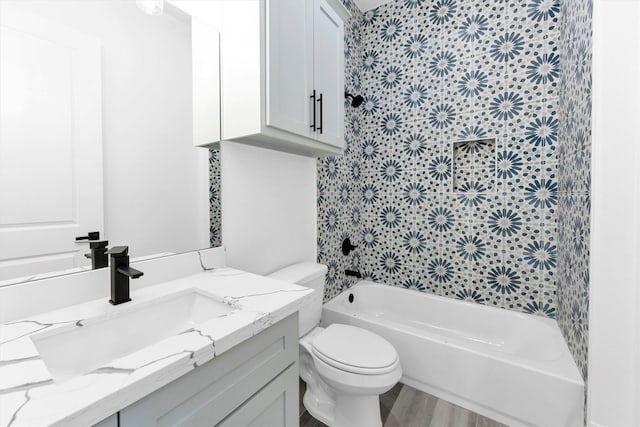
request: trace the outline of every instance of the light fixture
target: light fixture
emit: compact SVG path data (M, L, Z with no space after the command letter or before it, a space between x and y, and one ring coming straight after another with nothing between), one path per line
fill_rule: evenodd
M136 0L136 4L139 9L146 13L150 15L157 16L162 15L164 7L164 0Z

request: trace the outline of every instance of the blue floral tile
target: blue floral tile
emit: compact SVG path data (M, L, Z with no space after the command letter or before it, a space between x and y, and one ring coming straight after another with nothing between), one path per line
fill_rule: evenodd
M418 12L415 14L414 29L414 34L419 34L425 37L429 40L429 47L428 52L435 53L442 50L442 46L443 32L440 26L432 24L428 17L425 18L423 12ZM422 60L420 63L423 64Z
M476 44L478 35L482 28L478 27L478 22L473 20L472 16L468 15L455 21L453 30L452 32L443 34L443 50L452 50L456 52L458 57L468 57L474 55L476 52Z
M385 284L392 285L395 283L395 278L405 273L405 262L394 249L389 250L385 250L376 261L377 261L377 270L382 277Z
M478 287L473 285L471 277L469 277L464 284L460 287L455 295L455 299L465 302L480 304L485 304L485 298L482 292Z
M389 157L390 152L389 147L389 142L390 138L383 133L379 127L375 127L373 128L365 129L362 135L361 142L358 147L360 152L359 155L363 168L363 173L370 169L377 169L380 163Z
M361 89L361 91L354 91L353 95L361 95L364 99L362 106L360 107L362 130L367 129L376 128L379 124L383 117L391 111L391 104L388 99L380 96L376 91L376 86ZM352 108L348 102L345 108L347 111Z
M487 225L483 223L471 223L469 228L473 231L467 236L464 236L464 242L459 242L461 245L464 244L464 249L471 257L469 264L469 272L474 275L487 276L488 272L502 262L503 255L504 250L481 229Z
M454 289L454 282L458 275L455 271L453 266L446 257L438 256L432 258L427 264L424 272L427 276L430 283L437 289L436 293L443 296L450 294L452 289Z
M560 58L557 45L551 40L547 39L535 39L527 42L521 55L508 63L508 72L509 88L512 90L518 90L527 102L534 102L546 99L558 97L556 90L560 75Z
M589 146L566 156L566 160L575 166L571 169L572 191L576 193L588 193L590 188L591 179L589 166L589 162L591 158L591 147Z
M557 193L557 185L552 167L548 165L529 163L519 169L513 165L518 165L518 159L514 153L510 151L498 153L500 161L498 166L499 174L505 178L498 182L498 192L505 194L517 193L520 194L526 191L533 192L540 188L540 190L548 189L550 193ZM545 202L541 201L537 204L541 206Z
M402 131L399 133L398 138L394 138L392 142L391 155L400 161L410 169L414 169L420 167L425 167L429 160L439 153L439 144L432 142L436 139L432 134L431 130L427 128L425 130L424 122L413 122L404 127ZM434 151L434 146L438 151Z
M561 14L560 0L534 0L532 1L517 1L509 2L509 7L507 13L507 30L518 31L528 39L540 37L546 34L557 33L559 23Z
M427 119L433 105L441 104L442 92L439 85L434 85L427 69L418 69L411 79L407 79L401 89L400 96L396 99L394 108L402 113L408 121L423 121Z
M427 267L429 260L425 259L423 264L414 266L413 274L403 286L404 287L410 289L424 289L423 292L437 295L439 290L439 283L428 274ZM437 254L434 258L437 258Z
M401 285L404 289L411 291L421 292L425 293L429 292L433 293L427 286L424 279L421 275L420 269L414 265L412 266L409 274L402 280Z
M502 233L499 240L503 242L504 248L507 251L521 250L532 240L541 239L544 233L544 218L545 210L525 205L519 196L511 195L503 204L505 210L507 214L499 216L498 221L504 221L503 217L508 217L511 222L511 231L506 233ZM490 226L497 227L495 217L490 219Z
M456 115L456 121L450 129L449 138L450 141L459 141L476 139L491 138L497 137L503 135L505 121L496 119L489 110L482 110L469 113Z
M533 314L542 315L549 318L555 319L557 316L558 307L557 302L557 287L554 283L552 286L545 286L540 289L538 306L531 307L531 311L526 310L524 311Z
M382 284L386 283L387 276L379 264L378 259L368 256L362 259L360 272L363 280L367 280Z
M426 238L426 247L425 254L430 255L439 254L439 249L441 245L441 238L442 228L439 220L438 215L442 215L446 216L447 221L453 221L452 216L442 205L442 197L438 195L434 195L428 207L426 205L424 208L419 214L415 216L415 222L418 232ZM417 260L416 263L420 264Z
M520 286L520 277L512 272L499 265L488 270L487 275L471 275L472 286L482 289L485 300L485 304L501 308L506 308L506 300L509 295L515 294L518 290Z
M359 241L361 244L360 248L362 257L363 259L370 256L376 258L378 258L386 246L389 238L389 230L381 224L380 219L376 216L367 216L362 219L361 224Z
M385 243L385 250L394 252L400 256L404 264L415 264L415 255L420 251L424 252L424 248L426 247L426 239L417 232L415 217L406 212L397 225L389 230L388 239ZM408 237L408 239L412 241L405 245L405 239L410 233L411 236L422 237L422 243L419 239L414 241ZM417 245L414 250L413 244Z

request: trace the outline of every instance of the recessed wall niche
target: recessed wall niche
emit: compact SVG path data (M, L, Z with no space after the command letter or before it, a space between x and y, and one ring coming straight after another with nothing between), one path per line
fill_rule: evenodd
M453 144L453 192L495 192L495 163L496 139L482 139L478 140L455 142Z

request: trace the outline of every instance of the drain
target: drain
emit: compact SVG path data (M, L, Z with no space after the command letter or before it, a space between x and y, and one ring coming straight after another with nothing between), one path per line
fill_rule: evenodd
M353 303L354 299L354 297L353 293L350 293L348 297L349 302L352 303Z

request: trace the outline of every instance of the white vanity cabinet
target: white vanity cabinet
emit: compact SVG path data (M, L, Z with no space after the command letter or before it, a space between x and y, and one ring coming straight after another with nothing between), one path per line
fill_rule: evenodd
M235 141L298 154L313 156L341 153L344 145L344 23L349 14L339 0L247 0L247 1L222 1L221 59L222 139Z
M99 426L109 426L111 422L117 421L119 427L160 426L274 426L297 426L299 421L298 348L298 327L297 312L190 372L124 409L117 414L101 422Z

